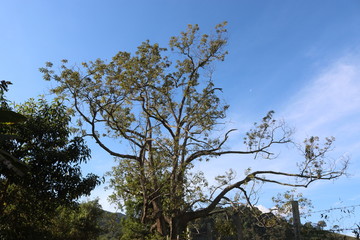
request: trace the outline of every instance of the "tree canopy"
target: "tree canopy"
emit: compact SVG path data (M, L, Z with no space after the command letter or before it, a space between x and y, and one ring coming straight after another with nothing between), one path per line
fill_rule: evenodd
M234 170L218 177L218 185L205 190L208 185L203 173L191 171L195 163L205 164L207 160L226 155L252 155L257 158L272 158L276 156L273 151L273 145L292 144L291 131L284 122L274 120L272 110L244 136L244 149L233 149L225 145L234 129L223 131L228 106L218 97L222 89L215 87L213 76L214 64L218 61L223 61L227 53L225 49L227 38L226 22L216 26L214 33L200 35L198 25L189 25L186 31L170 39L168 49L146 41L142 43L134 54L127 52L119 52L109 62L99 59L77 65L69 66L68 61L63 59L60 74L54 71L51 63L40 69L46 80L54 80L58 85L51 90L60 98L67 99L80 117L78 124L82 128L83 136L91 136L100 147L119 160L119 165L113 168L111 184L115 191L111 199L127 210L128 218L127 223L132 234L127 234L133 239L143 239L151 233L164 237L168 236L175 238L184 234L187 225L190 221L208 216L221 201L231 201L227 194L236 189L250 202L245 186L250 182L257 181L280 184L297 187L307 187L311 182L322 179L334 179L342 175L346 168L347 162L340 166L330 164L325 154L332 147L333 139L328 138L323 147L317 137L306 138L303 149L304 160L299 164L299 172L283 172L268 170L248 172L243 179L237 179ZM119 145L108 143L107 138L118 139ZM292 178L297 181L283 180L277 176L284 176Z
M99 239L102 230L100 224L100 219L102 219L104 212L101 207L97 199L93 201L85 202L80 204L76 208L72 208L64 205L60 206L56 209L56 215L52 220L51 228L52 232L52 239L59 240L67 239L68 240L94 240Z
M0 138L1 149L6 149L9 154L26 166L26 171L23 175L14 177L6 165L0 165L0 238L9 239L43 239L49 237L50 221L54 215L58 206L72 206L81 195L89 195L91 190L99 183L98 177L92 174L83 177L80 170L80 163L88 161L90 157L90 150L81 137L74 136L69 125L71 118L65 106L58 101L50 103L43 99L31 100L15 108L16 112L26 116L26 122L10 125L1 125L0 134L17 136L14 138Z

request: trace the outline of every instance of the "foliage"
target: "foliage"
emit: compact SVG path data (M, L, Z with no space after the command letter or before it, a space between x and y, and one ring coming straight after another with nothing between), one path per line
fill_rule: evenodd
M8 91L8 85L13 84L9 81L2 80L0 83L0 126L6 124L13 124L21 122L27 120L24 116L18 113L11 111L8 105L8 101L4 96L6 91ZM10 154L4 149L0 148L0 165L3 170L2 174L6 174L7 178L11 178L14 180L19 177L23 176L28 169L23 165L21 161L20 161ZM15 138L18 136L11 134L0 134L0 139L8 139ZM1 204L0 208L1 209Z
M150 237L156 237L149 231L149 227L144 224L139 222L136 218L130 217L121 220L121 226L123 230L120 240L130 240L135 239L133 240L141 239L145 239L145 237L149 238Z
M315 240L320 240L324 239L335 240L352 239L354 238L348 237L346 236L321 229L321 227L326 222L320 222L319 220L318 224L313 224L310 222L305 223L302 227L301 230L301 235L304 239Z
M61 206L57 208L56 213L57 213L52 220L52 228L51 230L53 239L85 240L98 239L101 233L101 229L99 219L102 217L103 211L97 200L81 203L78 207L73 207L73 208Z
M88 195L93 188L99 183L98 177L92 174L82 178L80 164L87 161L90 157L90 151L81 137L72 137L69 125L71 119L65 106L57 101L50 104L45 99L39 99L38 101L32 100L16 107L16 111L26 116L27 120L21 124L11 125L3 125L0 130L1 134L13 134L19 137L12 139L0 139L0 147L7 150L13 156L27 166L28 171L20 178L10 178L6 167L0 165L0 221L1 237L7 239L42 239L51 237L50 224L58 206L71 206L81 195Z
M101 230L101 235L99 236L99 240L111 240L115 239L118 240L123 234L121 223L125 216L123 214L119 213L114 213L105 211L101 214L101 218L99 222L99 223Z
M120 214L108 212L103 210L97 199L91 201L83 202L73 206L59 206L56 210L56 214L51 221L51 227L52 239L56 240L69 239L79 240L83 239L86 240L90 239L109 240L120 239L122 234L121 232L120 221L124 216Z
M318 220L317 227L322 230L323 230L325 226L326 227L327 226L326 222L324 220L320 220L319 222Z
M8 100L4 97L6 91L7 93L8 89L8 85L9 85L13 84L9 81L2 80L0 83L0 123L3 124L13 124L19 122L25 121L27 119L22 115L17 113L10 110L8 106Z
M197 240L207 239L214 238L212 239L237 240L262 240L289 239L293 238L292 226L284 219L276 217L275 215L266 213L265 214L256 208L251 208L244 205L239 205L237 208L229 207L221 209L217 209L214 214L206 218L196 220L190 225L192 228L192 239Z
M203 173L193 171L194 164L225 155L252 155L256 158L274 159L273 145L292 143L291 137L292 131L281 121L274 120L272 110L244 136L244 150L230 150L225 146L233 129L226 131L219 128L224 122L228 106L221 101L218 95L221 89L215 87L212 77L213 66L216 61L223 61L227 53L224 49L227 42L225 23L216 26L214 34L199 35L199 25L189 25L187 30L179 35L170 39L169 50L149 41L143 42L135 53L119 52L108 63L100 59L84 63L80 66L68 67L68 60L63 60L60 73L55 73L52 63L47 63L45 67L40 69L46 80L54 80L59 84L51 90L60 98L68 100L80 117L78 123L82 130L83 135L92 137L100 147L118 159L119 165L113 169L111 184L115 191L111 199L126 209L132 229L137 238L144 238L149 232L173 238L184 235L187 224L191 221L208 216L222 200L229 200L228 193L237 189L249 201L245 186L253 181L273 183L296 187L307 187L311 182L322 179L336 179L345 173L347 161L340 167L330 164L325 154L331 147L333 139L329 138L322 148L319 138L314 137L304 141L304 161L298 165L300 171L293 173L273 171L269 170L248 172L243 179L237 179L234 170L218 177L218 185L209 187ZM109 138L122 141L121 148L109 143ZM289 177L295 181L281 181L278 177Z

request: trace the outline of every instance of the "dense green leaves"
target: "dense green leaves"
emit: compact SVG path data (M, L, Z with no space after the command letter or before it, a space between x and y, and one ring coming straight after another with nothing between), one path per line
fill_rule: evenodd
M14 124L25 121L26 117L18 113L11 111L8 105L7 100L4 95L5 92L8 91L8 85L13 84L9 81L2 80L0 86L0 127L4 127L4 124ZM13 156L0 146L0 165L4 170L1 174L6 174L8 178L14 178L22 177L28 170L26 166L20 161ZM5 133L0 133L0 140L13 139L17 139L15 138L19 137L13 134Z
M99 183L98 177L92 174L82 178L80 167L80 163L88 161L90 157L90 151L82 138L72 136L69 124L71 119L64 106L59 102L48 103L44 98L37 101L31 100L16 107L16 111L27 117L27 121L19 124L0 127L0 134L12 133L18 137L14 139L0 139L0 146L26 166L28 170L22 177L12 178L6 167L1 164L0 169L0 208L1 212L0 219L1 237L8 239L42 239L49 235L50 220L54 216L56 208L61 205L71 205L82 195L88 195L93 188Z
M51 227L52 239L56 239L63 240L61 239L74 240L95 240L100 236L101 232L100 220L104 212L103 211L97 200L81 203L79 206L73 207L61 206L56 209L56 214L51 221Z
M120 222L124 217L124 215L117 213L113 213L102 210L101 206L98 201L98 199L85 202L72 206L59 206L56 210L56 214L52 219L49 228L51 232L51 239L56 240L115 240L119 239L122 234L120 226Z

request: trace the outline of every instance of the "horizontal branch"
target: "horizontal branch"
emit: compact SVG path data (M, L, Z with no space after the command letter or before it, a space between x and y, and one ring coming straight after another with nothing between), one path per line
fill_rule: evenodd
M259 181L294 187L308 187L309 184L317 180L329 180L334 179L339 177L345 173L344 168L340 171L329 172L323 175L306 175L294 173L290 173L273 171L256 171L249 174L242 180L228 186L223 189L211 202L207 207L193 212L188 212L185 214L187 218L191 220L207 216L210 212L214 210L221 200L225 198L225 195L229 192L234 189L241 189L241 186L251 181L257 180ZM272 179L267 179L264 177L257 176L262 175L282 176L291 177L297 179L302 179L307 181L301 184L297 184L288 182L284 182Z

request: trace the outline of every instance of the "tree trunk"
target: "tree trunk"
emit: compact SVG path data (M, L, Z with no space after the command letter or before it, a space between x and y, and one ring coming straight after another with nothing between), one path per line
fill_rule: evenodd
M164 236L168 236L169 232L169 225L166 221L161 207L159 207L161 203L161 202L154 201L152 202L155 218L156 223L155 221L156 230L160 235Z
M187 238L186 230L188 221L186 221L183 217L179 217L176 219L172 219L171 239L172 240L178 239L179 240L186 240Z

